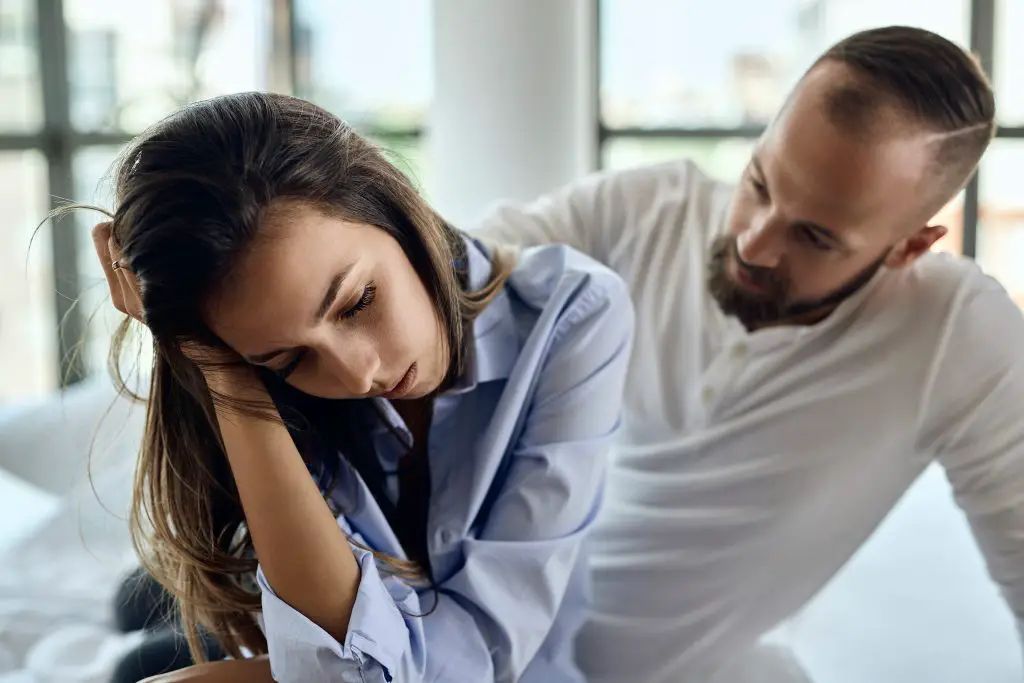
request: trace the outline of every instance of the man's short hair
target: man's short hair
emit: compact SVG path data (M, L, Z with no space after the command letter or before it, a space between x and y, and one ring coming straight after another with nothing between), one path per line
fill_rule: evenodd
M851 78L839 81L825 93L825 105L829 118L839 128L855 134L869 134L882 124L885 115L894 113L912 126L922 128L923 132L935 134L935 161L939 188L947 200L965 184L983 155L995 131L995 97L988 79L974 56L942 36L923 29L903 26L889 26L862 31L849 36L829 48L810 68L826 63L837 63L849 68Z

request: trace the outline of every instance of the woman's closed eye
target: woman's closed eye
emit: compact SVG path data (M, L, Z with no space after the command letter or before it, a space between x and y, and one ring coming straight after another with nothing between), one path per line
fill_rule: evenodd
M345 320L353 318L360 312L368 308L373 302L375 298L377 288L375 283L371 281L363 288L361 296L356 302L339 313L339 318Z
M371 306L376 296L377 288L376 283L371 280L363 289L359 298L354 303L343 308L335 315L339 321L348 321L353 319ZM296 371L309 354L308 348L297 351L291 360L282 368L269 368L280 377L285 380Z
M746 179L748 184L753 190L760 201L767 201L769 198L767 185L757 177L748 172Z

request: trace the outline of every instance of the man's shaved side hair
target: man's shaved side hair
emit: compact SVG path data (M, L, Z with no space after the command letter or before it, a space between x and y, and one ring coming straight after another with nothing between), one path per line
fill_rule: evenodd
M835 126L844 132L872 140L888 129L895 117L904 124L903 131L916 129L934 145L934 172L930 182L939 209L967 183L994 135L996 114L994 94L990 83L977 60L969 53L951 41L924 29L900 26L891 26L858 32L838 42L821 55L808 72L825 63L841 64L849 70L848 78L841 78L823 94L826 114Z

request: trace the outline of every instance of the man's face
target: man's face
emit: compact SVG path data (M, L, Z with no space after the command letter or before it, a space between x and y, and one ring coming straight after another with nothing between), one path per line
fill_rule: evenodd
M870 139L838 130L825 116L821 94L843 67L825 64L815 69L803 80L784 109L762 137L734 195L728 217L727 230L714 247L709 287L725 312L736 316L750 328L799 319L826 311L862 287L882 265L893 267L908 264L944 233L944 228L926 227L924 188L931 156L925 136L876 134ZM907 129L894 119L893 130Z

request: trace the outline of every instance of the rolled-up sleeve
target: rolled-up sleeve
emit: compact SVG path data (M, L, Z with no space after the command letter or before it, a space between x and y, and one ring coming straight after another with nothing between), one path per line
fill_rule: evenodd
M276 681L287 682L375 683L393 681L400 668L423 669L424 657L422 633L418 621L410 621L407 615L419 614L418 598L414 590L397 578L381 574L371 553L364 548L352 546L362 574L345 641L341 644L320 627L279 598L267 581L261 569L256 574L262 594L263 624L267 639L273 675Z
M517 681L551 632L576 567L582 541L598 510L605 473L607 451L620 419L621 398L633 327L632 310L624 284L602 269L574 294L551 329L521 430L481 527L463 541L464 564L435 592L418 593L398 578L380 573L370 552L353 544L362 574L347 635L341 643L278 598L260 571L257 576L263 595L263 618L275 680L282 683L466 681Z

